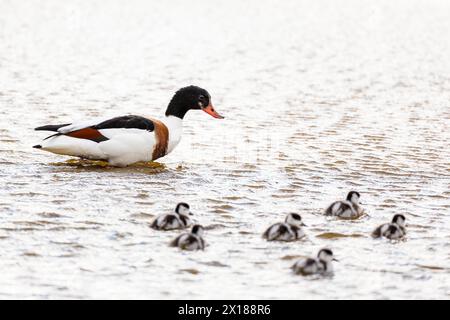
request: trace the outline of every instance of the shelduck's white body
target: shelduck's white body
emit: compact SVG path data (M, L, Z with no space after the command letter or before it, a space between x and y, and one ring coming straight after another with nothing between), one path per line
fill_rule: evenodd
M162 138L157 136L158 130L151 131L135 128L117 128L101 129L97 130L100 134L109 140L98 142L92 140L73 137L68 134L89 128L108 120L109 119L99 119L92 121L87 121L75 123L58 129L59 135L55 135L43 141L40 149L57 154L79 157L94 160L107 160L112 166L126 166L133 163L156 160L153 155L156 147ZM172 116L167 116L160 122L167 128L168 134L167 148L164 156L173 151L180 141L182 134L182 119Z

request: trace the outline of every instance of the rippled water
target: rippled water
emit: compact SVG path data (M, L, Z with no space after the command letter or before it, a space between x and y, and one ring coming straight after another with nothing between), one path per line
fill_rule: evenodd
M294 299L313 298L450 298L450 4L446 1L213 1L0 1L0 216L0 298L281 298ZM209 89L217 109L227 117L219 122L200 112L190 112L185 120L185 133L180 146L157 167L105 168L63 162L68 159L30 148L46 135L32 131L35 126L98 116L129 113L162 115L175 90L192 83ZM156 214L169 212L180 199L191 204L197 221L208 227L205 237L209 246L205 252L184 253L166 246L178 232L153 232L147 225ZM312 254L325 245L331 247L339 260L333 278L305 278L292 275L289 268L298 257ZM308 240L289 244L265 243L260 237L265 228L291 212L299 212L305 221ZM321 212L333 200L344 197L351 188L360 191L368 216L356 221L339 221L322 217ZM398 244L369 238L371 230L397 212L407 215L408 239Z

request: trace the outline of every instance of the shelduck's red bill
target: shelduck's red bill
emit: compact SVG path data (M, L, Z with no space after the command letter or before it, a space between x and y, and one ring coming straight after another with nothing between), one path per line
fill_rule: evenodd
M224 117L220 115L220 114L216 112L212 104L210 103L207 107L203 108L202 109L202 110L210 115L215 118L220 119L224 119Z

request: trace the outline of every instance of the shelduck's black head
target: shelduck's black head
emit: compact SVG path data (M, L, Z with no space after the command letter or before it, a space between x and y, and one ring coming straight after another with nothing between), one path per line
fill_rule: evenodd
M182 88L176 92L169 104L169 105L166 111L166 116L174 116L183 119L186 113L190 110L202 110L210 115L215 118L221 119L225 118L218 114L215 110L212 104L210 94L206 90L196 86L190 86Z

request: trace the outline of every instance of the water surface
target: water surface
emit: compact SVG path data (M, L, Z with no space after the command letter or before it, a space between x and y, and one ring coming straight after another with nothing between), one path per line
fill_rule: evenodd
M82 1L0 1L0 244L0 298L126 298L199 299L203 298L298 299L374 298L380 299L450 298L450 18L450 4L445 1L260 1ZM32 130L36 126L101 116L133 113L161 116L175 90L191 83L208 89L218 110L227 117L221 122L199 112L190 112L185 119L183 140L174 152L161 160L162 167L105 168L64 163L67 159L30 148L46 135ZM172 210L177 201L190 202L196 221L208 227L205 237L209 246L205 252L184 253L166 246L178 232L154 232L147 226L155 215ZM325 245L331 247L340 261L331 279L304 278L292 275L289 268L297 258L310 255ZM288 212L299 212L307 225L307 240L291 244L265 243L260 237L266 226L283 219ZM343 198L351 188L360 191L368 216L356 221L335 221L320 214L332 200ZM398 213L407 215L408 240L398 243L372 240L368 235L378 225Z

